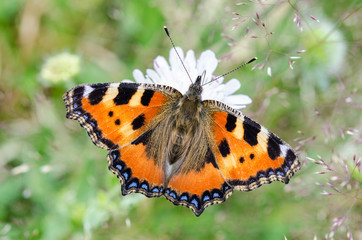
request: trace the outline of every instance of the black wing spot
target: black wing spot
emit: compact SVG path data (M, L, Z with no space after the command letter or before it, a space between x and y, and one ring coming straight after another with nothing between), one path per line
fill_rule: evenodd
M121 155L120 156L120 151L118 150L113 150L115 151L111 151L109 154L112 159L112 161L115 163L116 160L118 165L119 164L118 162Z
M216 161L215 157L210 148L209 147L206 155L206 163L210 163L212 164L214 168L218 169L219 168L216 162Z
M174 199L177 199L177 193L175 191L171 191L168 195Z
M244 157L241 156L239 159L240 164L241 163L244 163L245 160Z
M140 185L140 189L141 188L147 191L148 193L149 191L149 183L147 181L143 181Z
M132 188L134 188L138 189L139 187L139 180L136 178L134 178L126 184L126 189L128 190Z
M223 139L220 143L218 147L220 152L223 158L224 157L225 157L230 154L230 148L228 143L226 139Z
M259 179L262 178L266 178L266 173L264 171L260 171L257 173L257 177L255 178Z
M144 145L146 145L148 142L152 134L152 131L150 130L144 133L131 143L134 145L137 145L141 143Z
M202 204L206 203L208 201L212 200L212 197L210 191L206 191L202 194L201 198Z
M108 116L111 117L113 116L113 111L109 111Z
M107 91L108 88L104 87L100 87L102 88L97 88L93 90L93 91L89 93L88 98L89 102L91 105L95 105L99 104L102 100Z
M118 125L120 125L120 120L118 118L116 121L115 119L115 124Z
M279 175L283 177L285 176L285 174L283 170L284 169L279 168L277 169L276 170L276 175Z
M83 97L85 88L83 87L85 86L81 86L74 88L73 95L76 99L79 99L79 96Z
M111 141L105 138L101 138L100 141L104 144L110 149L112 149L117 148L117 144L115 144Z
M267 145L267 149L269 157L273 160L274 160L279 156L280 156L281 151L280 146L282 143L281 139L272 133L270 131L269 136L269 137Z
M144 106L148 106L155 92L155 91L147 89L148 90L145 90L141 98L141 104Z
M250 146L253 146L258 144L257 136L261 129L261 127L259 124L247 117L244 117L243 128L244 126L244 140L249 143Z
M125 86L121 84L118 88L118 93L116 97L113 100L116 105L121 105L128 104L133 95L136 93L137 89L136 88L122 87Z
M199 210L201 206L201 202L199 197L198 196L194 194L191 198L190 201L190 203L194 205L196 209L197 209Z
M124 177L125 181L129 181L127 180L130 179L132 175L132 173L131 169L127 168L120 174Z
M268 168L266 171L267 177L269 177L273 175L275 175L275 171L271 168Z
M219 199L223 197L224 195L224 193L218 189L213 189L212 192L212 197L215 198L219 198Z
M160 189L156 187L155 187L150 191L153 193L158 193L162 192L162 188Z
M145 117L145 115L143 114L141 114L135 118L132 123L132 126L133 130L136 130L140 128L144 125Z
M250 154L250 159L253 160L255 156L254 154Z
M227 131L232 132L236 127L236 123L237 119L234 115L228 114L227 119L227 121L225 126L227 130Z
M287 152L285 159L285 162L290 166L291 166L296 158L296 156L294 152L293 152L290 148Z
M188 201L189 199L189 194L186 192L182 194L181 195L179 199L179 201Z

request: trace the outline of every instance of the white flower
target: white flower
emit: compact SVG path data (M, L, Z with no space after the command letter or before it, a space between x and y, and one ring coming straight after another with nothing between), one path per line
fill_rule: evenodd
M71 54L67 52L63 52L56 55L49 57L45 62L42 67L40 74L41 79L49 82L54 83L60 82L68 80L80 72L80 57L77 55Z
M209 84L203 85L203 90L201 96L202 100L217 100L237 109L244 108L253 101L246 95L239 94L231 95L240 88L241 84L237 79L232 79L225 84L222 84L224 77L219 78L215 81L208 83L213 80L213 73L218 65L218 61L215 55L211 50L207 50L201 53L200 57L196 60L194 52L190 50L187 52L185 57L182 49L177 46L177 50L193 82L196 80L197 76L202 75L205 70L205 74L202 81L203 84L207 83ZM170 51L169 61L170 66L164 57L158 56L154 61L154 69L146 69L146 76L138 69L134 70L133 73L134 78L137 83L150 83L167 85L175 88L183 94L186 93L191 83L192 83L181 63L173 47ZM130 80L124 80L124 82L130 82Z

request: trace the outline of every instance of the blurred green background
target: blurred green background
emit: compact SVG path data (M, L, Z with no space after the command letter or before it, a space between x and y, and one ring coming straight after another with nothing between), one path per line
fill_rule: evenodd
M104 0L0 0L0 239L314 239L362 239L362 217L360 164L362 153L362 96L361 47L362 43L361 14L361 2L336 0L265 1L189 0L185 1L165 0L148 1ZM176 207L163 198L149 199L139 194L120 196L119 180L107 170L106 151L94 146L84 130L74 121L66 119L62 93L78 84L117 81L132 79L132 71L137 68L143 72L153 66L153 59L160 54L168 59L170 43L163 30L166 24L176 44L186 50L193 49L197 56L206 49L212 49L221 60L215 74L222 74L257 55L257 69L248 66L229 75L225 79L238 78L243 85L238 92L249 95L254 102L242 111L279 135L298 151L303 167L292 179L290 184L274 183L250 192L235 192L225 203L209 207L198 219L186 207ZM46 78L43 74L52 59L65 53L72 54L76 62L61 62L52 70L55 78ZM63 64L75 64L80 59L79 70L59 76Z

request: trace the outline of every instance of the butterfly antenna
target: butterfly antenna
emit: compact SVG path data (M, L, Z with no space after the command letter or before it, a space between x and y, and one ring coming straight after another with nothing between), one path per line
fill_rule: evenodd
M247 65L255 61L256 59L257 61L257 57L255 57L253 58L247 62L230 71L224 74L220 75L216 77L211 81L207 83L206 82L203 86L208 84L212 82L217 80L218 79L227 75L234 72L243 67L246 65Z
M171 37L167 28L167 26L164 26L164 29L168 37L169 38L174 50L175 50L176 53L179 59L182 64L182 65L185 70L185 71L187 74L192 84L192 82L193 82L183 62L183 61L180 56L177 50L176 49L175 45Z

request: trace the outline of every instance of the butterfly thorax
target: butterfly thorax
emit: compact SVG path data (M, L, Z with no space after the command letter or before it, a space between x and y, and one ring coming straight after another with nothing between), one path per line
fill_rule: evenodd
M152 143L148 145L149 155L165 168L166 178L170 177L177 172L189 172L191 169L196 170L200 169L210 147L209 144L211 136L210 132L211 130L208 112L202 102L201 97L202 88L200 84L201 77L198 77L195 83L191 84L186 94L180 97L170 105L163 110L163 118L154 129L151 139Z

